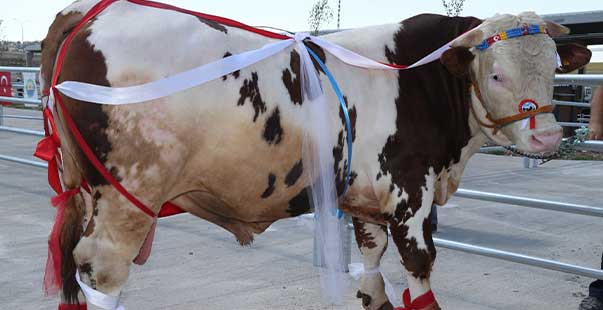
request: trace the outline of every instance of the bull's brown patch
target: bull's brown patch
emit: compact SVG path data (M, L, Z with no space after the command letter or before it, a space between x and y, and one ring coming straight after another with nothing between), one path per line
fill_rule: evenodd
M390 224L390 228L392 235L392 237L398 249L400 255L402 259L402 263L407 271L414 277L420 279L429 279L433 259L428 251L418 248L416 239L408 236L408 227L405 225L398 225L399 221L392 220Z
M65 56L63 68L59 77L59 83L66 80L82 82L104 86L110 86L106 77L107 73L107 69L104 55L99 51L94 49L90 44L87 39L90 33L89 29L84 29L75 35ZM79 101L63 96L64 103L84 139L90 147L95 155L101 163L105 164L108 154L112 151L112 147L105 130L108 128L109 118L103 109L102 105ZM91 186L107 185L108 183L94 167L86 159L80 165L84 170L84 177ZM79 158L86 158L83 156L76 156ZM118 176L114 172L113 176Z
M207 19L201 17L197 17L199 21L208 26L216 30L225 33L223 34L227 34L228 33L228 29L223 25L215 21Z
M253 121L255 122L260 114L266 112L267 108L265 103L262 99L260 91L258 85L258 76L257 72L252 72L250 79L245 79L243 86L239 89L240 97L237 103L237 106L243 106L248 98L251 103L255 113L254 114Z
M238 78L240 75L240 70L237 70L230 74L231 75L235 78L233 79L238 79ZM226 52L223 57L224 58L231 56L233 55L229 52ZM224 75L223 77L222 75L222 80L225 81L227 80L228 75Z
M370 295L364 293L359 290L358 289L356 296L358 298L362 300L362 304L364 307L368 307L371 304L372 298Z
M300 159L291 169L286 176L284 181L288 188L294 185L301 176L303 172L303 163L301 159Z
M41 73L41 77L46 87L49 87L51 83L51 79L54 65L59 48L66 37L77 24L83 16L80 12L71 12L65 15L58 13L53 21L45 38L42 42L41 65L42 69Z
M261 198L265 199L269 197L274 192L275 188L274 186L276 182L276 175L272 173L270 173L268 177L268 186L264 192L262 193Z
M346 125L345 116L343 112L343 107L340 107L339 111L339 115L341 122L341 129L338 135L337 141L337 145L334 146L332 151L334 160L334 170L336 186L338 195L342 195L345 188L348 165L348 159L343 160L344 152L344 147L347 143L347 135L349 134L346 129ZM355 141L356 135L356 129L357 111L355 106L351 107L349 105L348 98L344 95L343 98L348 108L348 114L350 121L352 141ZM357 176L357 172L351 171L348 185L352 185ZM342 160L343 162L343 167L340 167Z
M303 102L303 98L301 90L300 61L300 55L293 49L290 54L290 68L286 68L282 73L282 81L288 91L291 101L295 104L301 105ZM326 56L324 51L322 48L310 41L306 40L304 42L308 48L310 48L318 57L323 63L326 63ZM312 56L311 59L316 70L324 73L317 61Z
M363 247L370 249L377 247L377 245L374 241L375 237L370 234L370 233L366 231L364 223L359 221L357 218L353 218L353 221L356 241L361 252Z
M310 198L310 191L311 193L310 187L303 189L293 198L289 201L287 211L292 217L295 217L307 213L311 209Z
M292 50L290 56L290 69L286 68L282 73L282 80L285 86L288 91L291 101L295 104L301 105L303 100L301 92L300 65L300 57L298 53L294 50Z
M284 131L281 125L280 116L280 112L277 106L270 117L266 120L263 136L266 142L270 145L275 144L273 145L278 145L281 141L284 135Z

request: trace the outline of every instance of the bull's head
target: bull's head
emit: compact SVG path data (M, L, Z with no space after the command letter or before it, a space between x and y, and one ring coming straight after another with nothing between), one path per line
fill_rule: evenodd
M587 64L592 53L586 48L576 44L557 46L551 37L569 33L567 28L556 23L544 21L534 13L529 12L516 15L498 15L486 20L479 26L461 36L452 42L452 48L443 55L441 60L451 72L472 79L472 116L479 124L483 132L491 139L501 145L515 144L519 150L532 153L552 151L558 147L562 137L562 130L552 113L553 85L555 72L570 72Z

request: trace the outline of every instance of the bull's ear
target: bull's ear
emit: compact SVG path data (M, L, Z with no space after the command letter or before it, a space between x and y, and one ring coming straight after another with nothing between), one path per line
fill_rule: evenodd
M573 71L582 67L589 63L592 53L589 49L581 45L573 43L568 43L570 44L557 45L557 52L559 55L561 62L561 67L556 69L558 73L567 73Z
M554 38L564 35L568 35L570 33L570 29L565 26L562 25L551 21L545 21L546 27L547 30L550 36Z
M475 56L471 53L467 47L453 47L445 52L444 52L440 58L441 63L453 74L459 77L464 78L469 76L470 65Z

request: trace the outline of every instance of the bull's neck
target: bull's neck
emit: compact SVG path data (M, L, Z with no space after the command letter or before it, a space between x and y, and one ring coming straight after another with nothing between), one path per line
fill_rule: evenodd
M400 135L396 140L409 142L406 136L410 132L416 133L417 145L409 148L420 148L422 141L432 141L447 144L430 155L430 165L441 168L452 162L461 162L461 152L476 137L481 135L478 127L470 121L469 110L471 101L470 80L452 75L438 60L417 68L399 72L390 76L398 87L395 101L397 117L396 122L396 135ZM444 16L427 14L413 17L401 23L358 29L351 31L329 35L326 39L365 56L379 61L404 65L412 64L480 23L476 18L451 18ZM429 130L417 132L417 126L432 126ZM404 146L391 146L397 156L404 156L396 148ZM375 97L371 98L366 97L366 103L375 105Z

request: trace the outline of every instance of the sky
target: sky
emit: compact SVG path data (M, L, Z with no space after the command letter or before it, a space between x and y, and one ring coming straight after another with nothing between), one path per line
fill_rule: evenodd
M254 26L266 25L294 31L308 30L307 18L312 5L316 0L210 0L163 0L163 2L193 10L226 17ZM72 0L0 0L0 20L5 20L0 31L3 40L20 41L22 34L25 41L40 40L44 38L48 28L57 13L74 1ZM341 28L350 28L387 23L397 22L420 13L445 13L441 0L342 0L341 15ZM546 14L603 10L603 0L497 0L466 0L462 15L469 15L484 18L500 13L518 13L524 11L534 11L540 14ZM323 29L336 29L336 17L330 24L326 25ZM329 0L332 8L336 9L337 0Z

